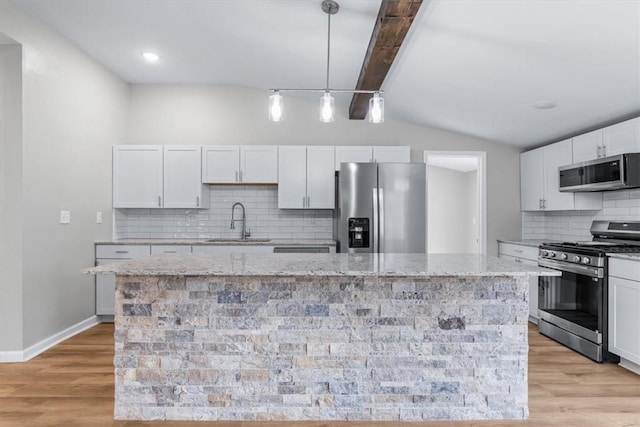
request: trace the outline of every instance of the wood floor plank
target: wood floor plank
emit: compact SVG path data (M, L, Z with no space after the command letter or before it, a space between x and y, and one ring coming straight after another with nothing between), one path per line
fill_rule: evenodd
M101 324L70 339L26 363L0 364L0 427L47 427L51 426L80 427L141 427L145 426L162 427L366 427L515 427L524 426L579 427L640 427L640 377L614 364L597 364L543 336L532 326L529 331L529 396L530 418L524 421L469 421L404 423L395 422L365 423L349 422L161 422L113 421L113 324Z

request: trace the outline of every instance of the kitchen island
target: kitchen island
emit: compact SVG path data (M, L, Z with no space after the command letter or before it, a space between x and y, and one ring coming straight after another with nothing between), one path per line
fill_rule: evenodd
M117 278L115 329L115 418L146 420L180 419L199 420L398 420L469 419L523 419L527 417L527 360L528 276L558 274L552 271L479 255L353 254L246 254L200 255L155 255L90 269L90 273L115 273Z

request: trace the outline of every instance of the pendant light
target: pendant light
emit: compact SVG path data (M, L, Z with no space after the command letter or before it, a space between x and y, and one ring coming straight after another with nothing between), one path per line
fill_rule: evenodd
M320 99L319 120L324 123L330 123L335 121L335 100L331 93L359 93L374 94L369 102L369 122L376 124L384 122L384 100L381 96L382 91L378 90L359 90L337 89L330 89L329 83L330 69L330 45L331 15L337 14L339 10L339 4L333 0L324 0L322 3L322 10L328 15L327 48L326 85L324 89L270 89L273 93L269 98L269 120L276 122L284 120L284 110L283 99L279 92L313 92L324 93Z

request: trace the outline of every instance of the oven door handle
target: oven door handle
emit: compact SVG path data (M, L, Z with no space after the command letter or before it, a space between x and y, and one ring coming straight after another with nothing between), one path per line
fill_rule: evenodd
M544 258L538 258L538 264L539 266L573 273L601 279L604 278L604 268L593 267L585 265L577 264L566 263L552 260Z

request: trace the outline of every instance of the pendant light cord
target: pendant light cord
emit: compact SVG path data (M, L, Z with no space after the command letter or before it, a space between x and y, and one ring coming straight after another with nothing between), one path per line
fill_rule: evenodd
M327 61L326 82L326 88L328 92L329 86L330 88L329 83L330 61L330 42L331 20L331 13L327 13L328 17L328 22L327 43Z

